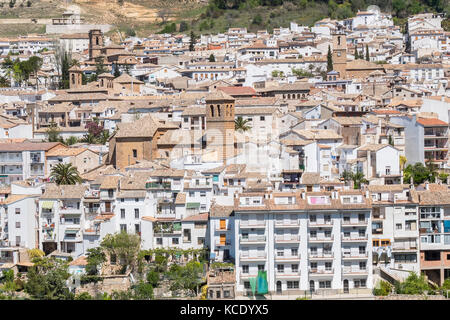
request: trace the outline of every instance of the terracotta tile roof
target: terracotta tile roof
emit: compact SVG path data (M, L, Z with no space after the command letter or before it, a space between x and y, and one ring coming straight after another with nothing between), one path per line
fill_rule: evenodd
M102 176L102 181L100 187L100 189L117 189L118 187L118 183L121 178L120 176L104 176L103 178Z
M448 123L436 118L417 118L417 122L422 125L425 126L448 126Z
M310 172L304 172L301 177L301 183L306 185L319 184L320 182L320 173Z
M175 200L175 204L183 204L183 206L186 202L186 193L182 192L178 193L176 198Z
M237 95L239 96L246 95L253 96L258 94L255 90L254 88L245 86L240 87L230 86L228 87L217 87L217 91L218 90L222 91L231 96Z
M213 204L210 209L210 216L213 217L228 217L232 215L234 208L234 206L223 206L215 204Z
M44 194L39 199L81 199L84 195L86 190L88 190L88 186L82 185L61 185L57 186L56 184L52 183L48 183L45 190Z
M202 222L206 222L208 221L209 213L200 213L202 214L193 215L185 218L181 221L189 222L190 221L196 222L194 221Z
M82 256L74 260L69 263L70 266L86 266L88 263L87 258L86 256Z
M62 145L61 143L57 142L41 142L37 143L29 142L24 142L20 143L0 143L0 151L2 152L15 151L19 152L20 151L47 151L53 148L58 145Z

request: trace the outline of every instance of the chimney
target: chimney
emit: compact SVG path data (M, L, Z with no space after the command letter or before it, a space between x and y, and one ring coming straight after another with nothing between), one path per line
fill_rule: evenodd
M429 190L429 181L427 181L429 180L425 181L425 189L428 190Z

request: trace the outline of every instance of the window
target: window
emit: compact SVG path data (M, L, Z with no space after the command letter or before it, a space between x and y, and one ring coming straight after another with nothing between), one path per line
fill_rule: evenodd
M319 288L323 289L326 288L331 288L331 281L319 281Z
M258 271L264 271L265 269L265 265L261 264L263 265L258 265Z
M195 197L195 192L191 191L189 193L190 198L191 197Z
M326 230L325 233L325 238L331 238L331 231L330 230Z
M20 228L21 226L20 222L16 222L15 224L16 228Z
M325 223L330 223L331 221L331 215L325 215L324 217Z
M298 289L299 287L299 281L287 281L287 289Z
M291 256L295 256L294 257L298 255L298 249L296 248L291 248Z
M365 230L363 229L359 229L359 237L363 238L364 236L365 238Z
M224 290L224 298L229 298L230 296L230 291L228 290Z
M198 245L204 245L205 238L203 237L198 237L197 240Z
M21 213L20 208L15 208L15 214L20 214Z
M365 261L363 262L359 262L359 266L360 270L365 270L366 268L366 262Z
M127 227L126 224L120 224L120 231L122 232L126 232L127 231Z
M135 224L135 233L138 234L140 233L140 224Z
M220 299L221 295L220 291L216 291L216 298L219 299Z
M298 264L292 264L291 267L291 269L293 273L297 273L298 271L298 266L299 268Z
M314 215L310 215L309 220L311 221L309 222L315 223L316 221L316 216Z
M175 245L179 244L179 239L177 238L172 238L172 244L176 244Z
M397 230L401 230L402 229L402 225L403 224L400 223L396 224L396 228Z
M121 209L121 219L125 219L125 209Z
M264 121L265 120L265 116L260 116L260 121Z
M157 245L162 245L163 241L162 242L162 238L156 238L156 241Z
M386 239L387 240L381 240L381 246L390 246L391 244L390 245L390 240Z
M139 219L139 209L137 208L134 209L135 215L135 219Z
M312 255L316 255L317 253L317 247L311 247L310 250Z
M206 191L201 191L200 194L201 197L206 197Z
M277 251L277 256L279 257L283 257L284 255L284 248L279 248Z
M135 198L135 202L139 202L139 198Z
M123 203L125 199L124 198L120 198L120 201Z
M366 250L365 246L359 246L359 254L365 254Z
M313 230L311 230L310 233L310 237L312 238L316 238L317 236L317 231Z
M244 274L248 274L249 272L249 266L247 265L243 265L242 267L242 271Z
M316 270L317 268L317 262L311 262L310 264L310 268L313 270Z
M244 284L244 288L247 289L251 289L250 282L249 281L245 281Z
M325 270L330 271L332 270L332 263L330 262L325 262Z
M132 150L133 154L133 157L136 158L137 158L137 150L135 149Z
M284 265L282 264L278 264L277 267L277 272L280 273L284 273Z

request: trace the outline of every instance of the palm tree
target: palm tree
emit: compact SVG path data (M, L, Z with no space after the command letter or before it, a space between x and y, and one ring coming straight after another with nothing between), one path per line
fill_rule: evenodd
M66 164L60 163L51 168L51 173L50 178L54 181L55 181L57 185L74 185L82 182L82 180L76 167L72 166L72 164L68 163Z
M250 120L245 120L241 117L239 116L235 121L235 130L237 130L243 132L250 130L252 128L248 125L249 121Z
M110 136L109 132L108 130L104 130L101 134L99 138L99 142L102 144L106 144L106 143L108 140Z
M362 183L367 183L367 181L364 177L364 173L359 171L357 173L353 173L352 175L352 179L354 183L354 189L360 189Z

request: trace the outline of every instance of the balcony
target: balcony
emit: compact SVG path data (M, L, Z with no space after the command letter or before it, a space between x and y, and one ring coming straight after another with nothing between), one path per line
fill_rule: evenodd
M309 267L309 270L310 276L327 276L325 277L333 276L334 274L334 268L328 269L320 269L314 268Z
M299 228L299 221L297 220L291 220L288 222L283 220L281 221L276 221L275 224L275 228Z
M240 239L240 243L247 244L264 244L266 241L266 236L264 235L257 235L245 237L244 238L241 234Z
M55 233L51 234L45 233L43 233L42 238L43 236L43 241L54 241L56 240L56 236Z
M368 224L368 219L363 219L365 220L342 220L342 226L364 226Z
M266 252L258 254L259 255L253 256L245 255L241 252L240 256L240 260L243 261L251 262L254 261L265 261L267 257L267 256Z
M62 214L81 214L81 208L71 207L60 207L59 211L61 215Z
M210 188L212 187L212 183L209 181L205 181L207 182L202 182L196 183L192 182L189 184L189 188Z
M416 252L417 250L417 245L414 246L414 245L407 247L395 246L395 243L392 249L393 252Z
M308 220L308 228L333 228L333 222L332 220L328 221L325 221L325 220L321 222L317 221L311 222L313 221Z
M241 272L240 274L240 278L242 279L246 279L254 277L257 277L258 275L259 274L255 274L245 273Z
M301 273L300 271L294 272L284 273L286 272L279 272L275 271L275 277L278 279L298 279L300 277Z
M53 229L55 227L55 223L53 222L47 223L49 222L44 222L41 224L43 229Z
M85 207L84 210L85 213L88 214L99 214L100 212L100 208L98 207Z
M296 254L298 255L282 256L275 255L274 260L280 262L298 262L300 259L300 254Z
M363 269L359 268L358 269L354 268L342 267L342 274L347 275L368 275L368 268Z
M240 228L265 228L266 224L265 221L241 221L240 224Z
M171 182L147 182L146 184L146 188L149 189L159 189L170 190L171 188Z
M311 251L308 255L309 259L312 260L333 260L334 258L334 254L333 252L325 253L311 253Z
M300 235L286 235L282 236L278 235L275 235L275 243L299 243L300 241Z
M157 201L158 205L170 205L174 203L174 199L171 197L160 197L162 198L158 198Z
M345 260L363 260L368 259L368 252L362 253L355 253L349 252L351 253L342 253L342 259Z
M231 241L227 240L224 242L223 242L219 240L215 240L215 246L218 247L230 246L231 245Z
M334 242L334 235L331 235L331 237L311 237L309 234L308 239L308 241L311 243L321 243Z
M341 235L341 242L364 242L368 240L368 236L366 233L364 236L360 236L360 235L352 237L353 236L347 237L346 237L343 235Z

